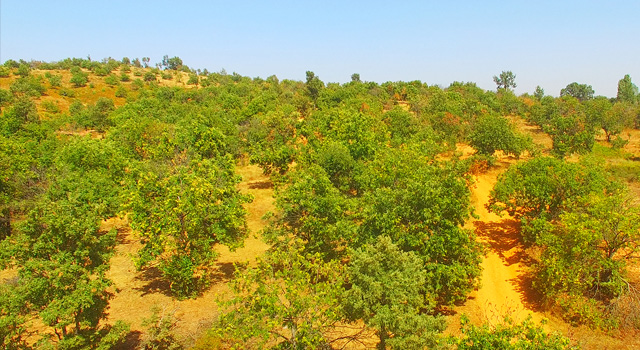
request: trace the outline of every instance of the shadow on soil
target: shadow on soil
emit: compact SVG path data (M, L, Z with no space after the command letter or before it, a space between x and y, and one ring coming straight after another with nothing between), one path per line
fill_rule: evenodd
M135 279L140 280L146 282L142 287L136 289L142 292L142 296L145 296L149 294L160 293L168 296L172 296L170 288L170 284L167 280L163 278L161 271L156 267L150 267L142 270L140 274Z
M515 278L508 281L514 285L516 291L520 294L520 299L524 306L528 309L533 311L540 312L544 311L541 303L540 302L540 295L536 293L532 286L532 281L533 279L530 273L524 273Z
M508 265L520 263L525 268L532 263L525 251L520 235L520 223L512 219L508 219L501 222L488 222L476 221L474 224L476 228L476 234L486 242L490 250L495 253ZM528 272L523 272L516 278L508 280L519 294L523 305L529 309L535 311L541 311L540 298L532 287L532 275Z
M141 271L141 273L135 278L146 283L141 287L135 289L142 292L142 296L145 296L149 294L161 293L167 296L174 297L170 287L170 282L163 277L161 271L156 267L150 267ZM214 285L221 283L228 283L233 276L236 270L236 268L233 263L225 263L217 263L216 268L211 274L209 281L209 287L201 289L200 293L204 292Z
M114 350L125 350L136 349L139 347L142 340L142 333L139 331L132 331L128 333L124 342L112 348Z
M476 228L476 235L481 238L487 243L489 248L494 252L504 261L509 265L519 263L528 264L528 260L525 252L522 243L519 233L520 229L520 223L512 219L499 222L489 222L475 221L474 225ZM510 251L515 250L514 253Z
M269 180L260 180L256 181L253 181L248 183L248 185L247 185L249 189L268 189L273 188L273 183Z

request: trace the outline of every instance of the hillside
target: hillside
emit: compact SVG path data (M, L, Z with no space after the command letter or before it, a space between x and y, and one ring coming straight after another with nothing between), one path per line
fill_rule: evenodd
M174 345L198 348L267 348L279 343L307 347L323 344L335 348L356 349L386 346L393 348L432 347L437 339L459 349L472 332L459 326L464 313L476 327L489 327L475 336L496 337L495 327L505 326L505 316L518 325L532 315L531 328L546 335L536 346L625 349L638 347L640 269L638 261L640 131L631 127L638 105L609 100L516 96L507 87L494 92L481 90L472 83L454 83L446 89L417 82L326 84L309 71L306 82L193 71L187 67L144 68L114 60L94 61L71 59L56 63L8 62L0 70L0 208L1 212L0 299L0 339L10 348L44 347L90 349L101 345L124 349ZM615 226L614 233L623 238L613 251L614 238L596 234ZM533 343L517 325L512 336ZM582 248L579 253L563 250L569 243ZM549 196L535 190L547 186L554 189ZM517 201L534 197L545 205ZM536 162L547 164L534 170L527 167ZM551 271L559 277L543 279Z

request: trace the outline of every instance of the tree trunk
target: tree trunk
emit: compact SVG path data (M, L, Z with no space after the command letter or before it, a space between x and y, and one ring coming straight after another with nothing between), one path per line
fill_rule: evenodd
M388 335L384 327L382 327L382 328L378 333L379 338L380 340L376 347L377 350L386 350L386 340L388 336Z
M3 208L0 212L0 240L1 240L7 237L11 234L11 212L9 208Z

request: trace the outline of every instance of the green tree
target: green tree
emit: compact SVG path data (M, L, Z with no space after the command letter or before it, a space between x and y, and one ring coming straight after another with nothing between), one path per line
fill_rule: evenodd
M314 72L310 71L306 71L306 89L307 93L311 99L315 102L318 98L321 90L324 86L323 82L316 76Z
M506 154L518 157L524 150L532 148L532 140L517 132L515 127L504 117L492 115L488 115L479 119L476 123L470 135L470 144L481 154L489 156L493 155L495 151L500 150Z
M350 289L346 291L343 301L347 316L353 321L362 319L367 326L374 328L379 339L377 349L387 349L387 345L398 349L423 349L437 344L437 334L445 328L444 320L424 313L424 307L428 307L430 303L425 304L423 291L426 275L421 259L412 252L402 252L387 236L379 236L374 244L365 246L353 253L348 268Z
M571 96L565 96L548 104L543 116L540 117L543 130L551 136L553 143L552 153L561 158L574 153L578 153L582 154L590 152L595 142L595 137L596 129L599 125L590 120L587 111L587 107L577 99Z
M181 69L183 65L183 61L179 57L175 57L169 58L168 55L163 56L163 57L161 65L165 67L165 69L174 70L179 70Z
M544 89L539 86L536 86L536 88L534 92L534 97L540 101L544 96Z
M638 87L632 83L630 75L626 74L618 83L617 98L618 101L627 103L632 104L636 103L638 100Z
M635 117L633 108L629 104L622 102L616 102L611 108L604 113L601 125L605 133L608 142L612 142L612 137L621 134L624 129L627 128L632 127L634 122Z
M493 79L497 86L498 90L502 89L509 90L518 86L515 82L516 75L514 74L510 71L502 71L499 76L494 76Z
M88 74L84 73L79 70L78 70L74 73L72 73L72 78L71 76L70 82L76 87L81 87L86 86L86 85L88 81Z
M22 63L18 68L16 74L24 78L25 77L29 76L31 71L31 67L27 64L26 63Z
M226 244L233 249L241 245L247 233L245 222L245 210L242 205L249 201L248 197L240 194L235 187L239 180L233 171L233 162L230 156L212 160L188 155L186 151L177 154L173 160L174 165L160 171L143 171L138 175L134 189L129 192L128 207L131 213L131 227L141 234L144 247L140 250L137 260L137 266L143 267L154 261L158 261L160 270L171 283L171 289L178 297L188 297L196 295L207 281L206 277L217 256L213 249L215 244Z
M462 336L457 338L449 337L449 343L453 345L453 349L460 350L565 350L578 349L578 346L572 346L569 339L557 333L549 333L544 330L543 325L538 325L533 322L530 316L521 323L516 323L510 317L505 317L503 322L493 326L490 326L486 323L479 326L473 325L464 314L461 318L461 328Z
M149 71L145 73L143 79L144 77L144 81L148 82L152 81L156 81L156 74L151 71Z
M361 74L355 73L351 75L351 81L356 83L360 83L361 82L360 75Z
M326 262L318 255L306 255L299 241L287 246L281 246L258 259L256 266L239 272L231 284L234 298L221 304L229 309L222 315L215 330L222 340L233 348L252 349L263 349L276 344L278 349L319 349L328 348L333 339L328 333L341 318L339 300L342 295L343 267L338 261Z
M568 84L565 88L561 89L560 95L561 97L566 96L572 96L580 101L584 101L592 99L594 95L594 90L590 85L584 84L580 84L576 82Z

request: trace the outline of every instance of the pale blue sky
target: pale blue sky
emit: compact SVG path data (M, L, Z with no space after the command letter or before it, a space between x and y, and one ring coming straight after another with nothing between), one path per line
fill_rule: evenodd
M516 73L517 93L532 92L539 84L547 94L558 95L561 88L574 81L592 85L598 95L616 96L618 79L629 73L637 86L640 81L640 1L463 1L301 1L120 1L68 1L0 0L0 62L15 59L55 61L70 57L93 58L150 57L152 63L160 62L163 55L178 56L190 67L219 71L236 72L245 76L265 78L274 74L281 79L304 80L306 70L312 70L325 82L348 82L352 73L360 73L362 80L379 82L420 80L427 83L447 86L454 81L471 81L486 89L494 89L493 76L506 69Z

